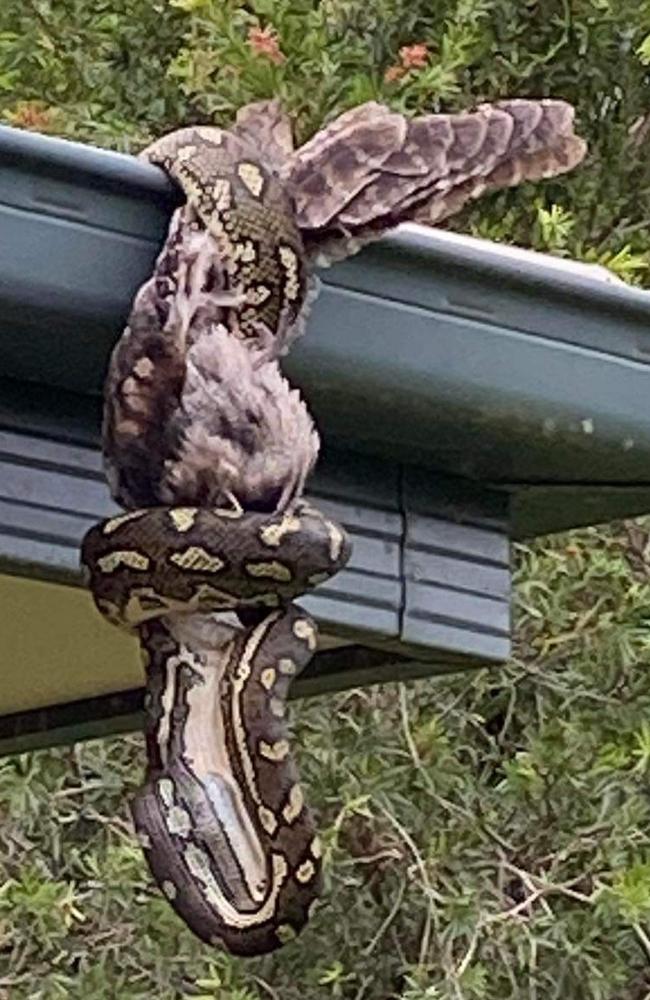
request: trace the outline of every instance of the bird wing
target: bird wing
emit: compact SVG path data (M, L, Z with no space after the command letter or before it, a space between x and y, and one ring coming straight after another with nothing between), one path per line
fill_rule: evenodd
M474 111L455 114L430 114L410 119L373 101L346 111L285 160L281 173L294 198L298 222L309 255L323 264L354 253L367 242L403 221L435 223L459 210L466 202L485 192L566 172L582 161L587 146L573 131L574 109L564 101L516 99L481 105Z

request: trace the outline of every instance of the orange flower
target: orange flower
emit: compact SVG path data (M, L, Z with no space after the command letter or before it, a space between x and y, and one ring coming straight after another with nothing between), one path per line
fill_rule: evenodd
M51 123L51 113L49 109L38 102L26 102L19 103L9 115L11 123L17 127L35 131L46 131Z
M392 83L398 80L405 75L406 70L401 66L396 64L391 66L384 72L384 81L387 83Z
M286 58L280 49L277 35L274 29L269 27L263 29L258 27L250 27L248 34L248 44L251 50L257 55L266 57L276 64L282 64Z
M400 48L399 53L400 60L402 65L405 70L423 68L427 63L429 56L428 45L419 43Z

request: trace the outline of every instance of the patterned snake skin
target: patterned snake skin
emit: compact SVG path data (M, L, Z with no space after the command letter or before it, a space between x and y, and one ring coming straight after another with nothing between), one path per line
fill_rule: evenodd
M410 120L374 102L349 110L295 151L290 126L277 101L243 107L230 131L209 127L184 128L154 143L143 155L179 183L187 201L175 213L152 275L136 295L127 326L113 352L105 387L104 456L111 491L127 512L92 528L82 543L82 561L99 611L139 639L147 674L146 717L147 777L132 806L136 831L156 881L177 912L200 938L242 955L264 954L300 932L319 894L321 850L290 754L284 705L291 680L307 664L317 645L315 624L293 600L344 567L351 549L344 530L301 499L305 483L318 455L319 438L303 401L282 376L278 361L302 329L315 286L307 265L345 257L401 221L437 222L485 191L568 171L584 157L584 143L573 134L573 110L561 101L515 101L483 106L471 114L425 116Z

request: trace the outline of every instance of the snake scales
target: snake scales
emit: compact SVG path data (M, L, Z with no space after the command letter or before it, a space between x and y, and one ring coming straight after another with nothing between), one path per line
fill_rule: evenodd
M572 132L572 110L560 101L515 101L483 106L472 114L427 116L411 120L373 103L346 112L299 150L294 150L289 126L276 101L242 108L232 129L188 128L159 140L143 154L178 182L187 200L175 213L152 275L136 294L127 326L112 355L105 390L104 453L111 493L127 512L94 527L83 540L82 559L97 606L110 622L137 633L147 673L146 718L147 777L132 806L135 826L154 877L177 912L200 938L246 956L272 950L300 932L321 889L320 847L290 753L284 706L290 681L308 662L316 647L316 625L293 601L344 566L351 552L345 531L302 500L303 485L318 455L318 436L302 399L284 380L277 361L301 330L313 288L308 262L341 258L402 220L438 221L484 191L569 170L584 156L584 145Z
M203 940L225 944L236 954L259 954L285 941L300 929L320 888L320 845L291 760L284 716L290 680L309 662L316 645L316 629L310 617L289 602L344 565L350 549L342 530L306 505L296 505L291 513L274 515L208 508L151 508L116 517L92 529L84 541L83 558L93 571L92 584L97 606L115 624L137 628L148 670L147 727L148 776L132 807L136 829L156 880L185 921ZM256 624L240 632L229 642L223 669L221 639L207 612L243 607L263 609Z

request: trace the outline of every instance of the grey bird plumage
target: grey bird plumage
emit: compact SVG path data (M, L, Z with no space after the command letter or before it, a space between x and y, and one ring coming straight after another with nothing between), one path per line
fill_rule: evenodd
M215 296L208 279L214 267L215 242L207 232L196 234L185 250L180 278L184 293L173 300L168 321L186 347L184 380L178 405L168 425L168 440L173 443L173 455L165 460L160 486L160 500L167 504L199 503L219 506L233 499L245 509L286 509L302 492L306 478L316 462L320 440L300 393L289 386L275 359L269 359L263 350L255 350L214 320Z

